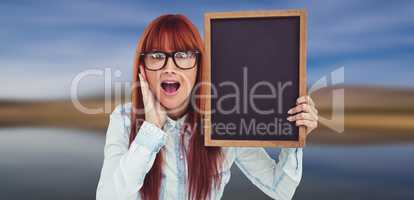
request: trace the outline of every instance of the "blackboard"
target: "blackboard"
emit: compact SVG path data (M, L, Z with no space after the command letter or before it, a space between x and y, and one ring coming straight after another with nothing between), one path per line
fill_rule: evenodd
M203 103L204 114L202 120L206 146L264 146L302 147L305 143L305 128L296 126L294 122L289 122L287 111L294 106L298 97L306 94L306 10L277 10L275 11L253 11L205 13L205 47L206 51L205 62L206 67L203 68L203 81L209 83L203 91L207 97Z

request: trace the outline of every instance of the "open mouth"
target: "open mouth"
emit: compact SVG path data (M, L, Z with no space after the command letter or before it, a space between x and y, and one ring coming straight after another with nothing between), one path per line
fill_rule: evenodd
M168 80L166 81L161 82L161 87L167 95L172 95L176 94L180 86L180 83L177 81Z

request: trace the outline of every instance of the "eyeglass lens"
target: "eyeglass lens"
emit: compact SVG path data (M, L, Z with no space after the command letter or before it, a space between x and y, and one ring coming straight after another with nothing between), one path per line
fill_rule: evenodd
M196 63L196 56L197 58L196 52L192 51L180 51L174 53L173 58L175 62L175 63L179 68L188 69L193 67ZM166 63L168 55L164 52L152 52L150 53L145 54L144 59L145 64L147 68L155 70L162 68Z

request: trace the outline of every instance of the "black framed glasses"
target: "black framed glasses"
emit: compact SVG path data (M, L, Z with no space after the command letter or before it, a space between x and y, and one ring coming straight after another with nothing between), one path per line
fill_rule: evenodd
M143 61L143 64L146 69L154 71L159 70L160 70L166 66L169 57L172 57L174 64L179 68L185 70L194 68L197 64L199 59L199 56L200 52L196 50L183 50L185 51L180 51L168 52L160 51L144 52L140 54L141 58L141 61Z

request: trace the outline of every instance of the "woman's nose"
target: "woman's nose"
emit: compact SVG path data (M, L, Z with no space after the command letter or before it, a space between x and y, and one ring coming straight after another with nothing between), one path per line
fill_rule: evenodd
M174 62L172 58L170 56L167 60L166 67L165 65L164 72L171 72L175 73L175 72L177 69L177 67Z

